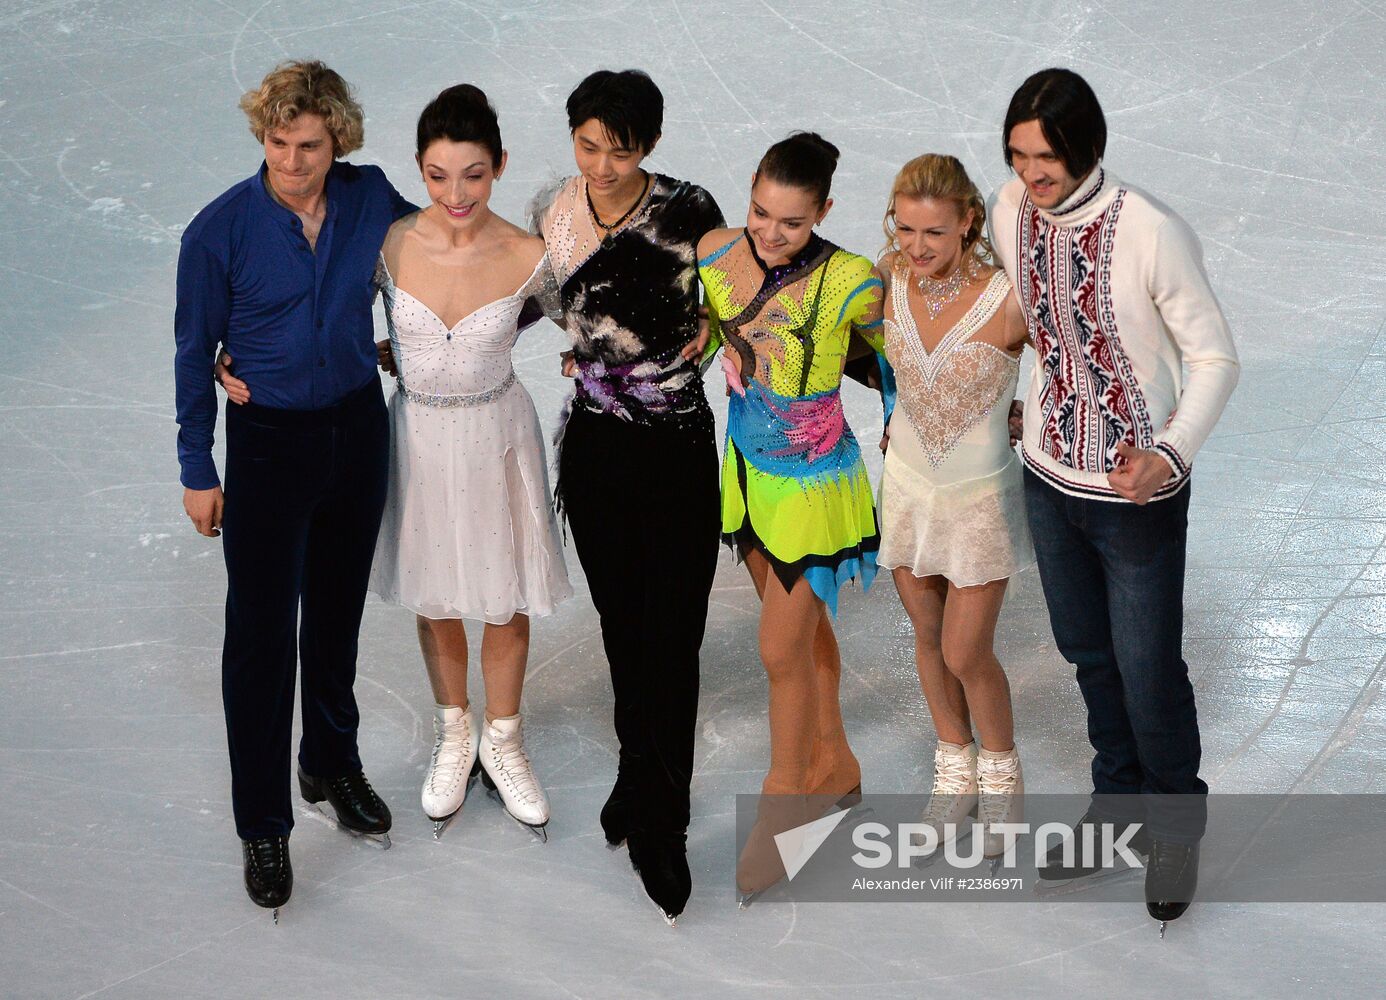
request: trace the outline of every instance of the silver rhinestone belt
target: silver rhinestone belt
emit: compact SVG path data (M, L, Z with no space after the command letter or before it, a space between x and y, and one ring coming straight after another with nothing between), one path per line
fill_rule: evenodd
M482 405L496 400L508 390L516 381L516 374L512 369L499 384L493 387L476 393L447 395L427 393L408 388L401 380L397 380L398 391L402 393L407 400L428 406L441 407L466 407Z

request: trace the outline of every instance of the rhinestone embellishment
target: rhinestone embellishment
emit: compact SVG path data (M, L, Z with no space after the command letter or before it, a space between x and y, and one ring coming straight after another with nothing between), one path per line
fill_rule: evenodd
M408 388L401 380L397 380L397 387L407 400L428 406L441 407L465 407L482 405L496 400L516 382L516 375L513 368L500 383L492 388L475 393L465 394L443 395L421 392Z

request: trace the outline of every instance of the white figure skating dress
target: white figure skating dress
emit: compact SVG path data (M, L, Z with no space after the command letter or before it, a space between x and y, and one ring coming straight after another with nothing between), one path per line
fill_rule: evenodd
M1012 287L1003 270L994 273L978 300L930 352L923 346L907 300L911 278L906 261L899 259L893 269L886 313L886 353L897 378L898 403L891 420L880 497L882 537L877 564L886 568L906 567L917 577L941 575L960 588L1010 577L1034 560L1025 515L1021 462L1009 442L1008 417L1018 378L1020 360L995 345L972 339L1004 305Z
M467 618L503 625L517 612L542 617L571 594L550 494L542 432L532 399L513 371L512 357L522 305L552 278L546 254L524 285L513 294L477 308L450 329L429 308L395 284L381 256L375 277L385 302L398 386L389 403L392 426L388 495L371 577L371 591L428 618Z

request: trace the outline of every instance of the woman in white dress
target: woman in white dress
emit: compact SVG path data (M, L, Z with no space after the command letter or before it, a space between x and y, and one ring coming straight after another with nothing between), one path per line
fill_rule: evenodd
M487 202L506 165L496 113L480 89L466 84L445 89L421 114L417 132L417 159L431 204L395 223L385 238L377 279L386 305L392 360L400 387L391 400L394 447L389 492L372 578L373 591L416 611L421 648L436 700L435 745L421 801L437 832L461 806L474 765L516 819L542 831L550 810L523 748L519 710L528 650L530 617L547 615L570 594L549 487L541 427L531 398L512 370L512 355L522 306L553 282L542 240L492 213ZM467 644L462 618L484 621L481 657L487 703L478 741L467 695Z
M552 276L542 241L490 211L489 198L506 165L496 113L481 90L466 84L445 89L422 113L417 128L417 160L431 203L394 223L384 241L373 283L384 299L390 339L380 344L382 366L398 378L390 404L392 427L389 490L372 572L371 591L415 611L420 646L435 699L434 748L420 798L437 836L461 807L472 777L477 771L513 817L542 834L550 809L524 747L519 711L528 651L530 617L546 615L571 594L549 490L542 431L532 400L513 372L512 356L522 309L529 298L551 301ZM462 619L483 621L481 658L487 705L479 726L468 703L468 641ZM223 381L234 399L241 385L223 372Z
M958 159L931 153L908 162L895 179L884 223L890 245L879 266L886 284L886 352L897 379L898 403L890 421L881 492L882 540L877 564L892 570L901 601L914 626L919 679L938 735L933 793L924 818L943 839L944 823L959 824L978 807L988 857L1001 853L1002 839L989 826L1017 818L1023 777L1014 741L1009 685L993 650L994 631L1009 577L1033 560L1025 517L1022 474L1007 426L1027 328L1006 274L990 263L990 248L983 236L986 207Z

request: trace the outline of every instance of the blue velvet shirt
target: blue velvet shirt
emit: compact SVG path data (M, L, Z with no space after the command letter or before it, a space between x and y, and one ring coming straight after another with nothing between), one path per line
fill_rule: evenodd
M218 401L211 375L216 352L223 343L233 358L235 375L248 384L256 405L307 411L330 406L377 376L372 311L376 258L392 221L417 209L393 188L380 168L337 161L326 178L326 216L313 251L295 214L274 200L265 185L266 168L231 188L200 212L183 233L177 273L175 327L176 416L179 424L178 451L183 486L195 489L215 488L220 482L211 454Z

